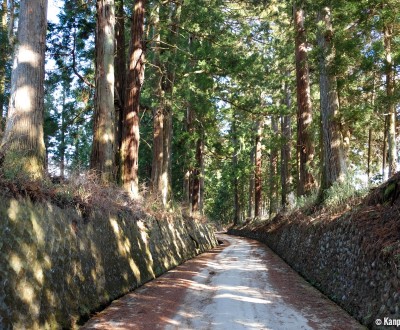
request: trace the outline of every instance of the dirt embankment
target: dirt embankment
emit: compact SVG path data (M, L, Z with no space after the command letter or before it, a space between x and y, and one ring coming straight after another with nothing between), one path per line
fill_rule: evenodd
M361 322L371 328L378 328L379 320L386 320L389 325L391 320L400 319L400 173L390 180L374 190L362 201L350 208L345 206L342 211L332 212L321 210L308 215L301 211L275 217L272 221L259 224L249 224L231 229L230 233L254 238L267 244L310 282L335 301Z

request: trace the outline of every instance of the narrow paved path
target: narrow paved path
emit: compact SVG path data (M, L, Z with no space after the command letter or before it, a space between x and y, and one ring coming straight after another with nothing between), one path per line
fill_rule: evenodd
M281 259L268 248L256 241L224 235L220 235L224 244L210 252L193 259L120 299L112 303L108 308L91 319L82 329L112 329L117 330L140 329L176 329L180 330L187 329L201 330L226 329L232 330L241 329L344 329L364 329L357 321L311 286L295 272Z

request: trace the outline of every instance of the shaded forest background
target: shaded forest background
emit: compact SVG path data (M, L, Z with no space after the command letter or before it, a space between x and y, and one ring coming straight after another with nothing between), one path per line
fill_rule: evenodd
M51 18L47 24L44 87L38 98L44 102L32 108L42 122L45 151L42 170L39 166L30 171L15 165L18 159L25 159L26 154L10 159L10 132L14 110L13 95L17 95L18 87L13 87L12 77L18 68L17 54L24 44L22 40L23 10L29 1L2 0L1 4L0 99L2 145L2 175L9 179L42 171L61 181L76 176L93 176L103 185L121 185L135 197L150 195L166 208L180 201L190 213L202 213L222 223L243 221L247 218L270 217L281 211L310 200L331 203L342 202L361 189L390 177L397 171L397 124L400 95L397 86L400 74L399 0L379 1L273 1L183 0L147 1L141 0L51 1L59 10L57 19ZM45 13L47 1L30 1ZM17 140L18 150L30 150L34 147Z

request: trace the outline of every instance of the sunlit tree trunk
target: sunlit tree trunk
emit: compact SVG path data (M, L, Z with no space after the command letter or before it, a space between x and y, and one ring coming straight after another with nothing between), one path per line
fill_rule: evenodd
M97 0L96 6L97 12L96 41L96 79L95 102L94 117L93 140L90 168L95 170L103 182L112 182L115 178L115 124L114 91L114 56L115 34L114 28L115 24L115 13L114 0Z
M12 76L10 102L6 126L0 150L4 156L3 166L8 170L25 174L31 178L40 178L44 176L45 160L45 150L43 128L44 98L44 79L45 47L47 24L47 0L21 0L16 48Z
M140 104L139 104L141 88L144 80L144 57L145 53L143 37L144 33L145 0L135 0L131 30L132 41L130 49L129 64L127 80L127 92L125 100L124 121L122 143L122 167L123 171L122 176L123 187L129 192L133 198L139 198L138 167L139 135L139 114Z
M388 148L389 178L395 174L397 170L397 158L396 135L396 109L394 99L393 101L394 95L395 86L394 79L394 68L392 56L392 48L393 24L386 24L384 28L384 41L386 60L386 84L387 102L388 124L387 130Z
M257 123L256 133L257 131L256 140L255 163L255 209L254 213L255 217L261 216L262 191L262 143L263 125L263 121L259 120Z
M310 193L315 186L315 181L311 171L313 165L314 149L312 134L310 131L312 122L312 107L310 91L309 69L308 65L306 33L304 25L304 10L300 7L294 6L295 40L296 71L297 93L297 154L299 165L299 174L297 188L297 194L300 196Z
M320 62L320 96L321 108L323 163L322 170L321 195L327 189L335 182L344 180L346 169L342 139L340 132L340 127L338 119L339 108L337 88L337 81L333 69L335 54L335 49L332 42L333 32L331 21L331 17L330 8L324 7L319 14L319 21L321 24L322 31L319 31L317 39L321 51Z
M115 46L116 44L114 64L115 62L115 97L114 95L115 113L116 148L116 153L117 181L120 182L122 173L121 168L121 147L122 141L123 119L123 113L125 105L126 75L125 29L124 24L125 24L124 1L122 0L115 0L115 7L116 14L115 25Z

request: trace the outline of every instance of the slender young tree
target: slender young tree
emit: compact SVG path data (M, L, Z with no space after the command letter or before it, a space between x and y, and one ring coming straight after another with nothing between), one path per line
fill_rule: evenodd
M249 191L248 210L247 217L251 219L252 218L254 217L255 187L255 174L254 170L255 156L255 150L254 143L250 152L250 169L251 167L249 182Z
M175 66L176 48L181 8L181 1L174 3L170 3L166 6L157 5L154 11L154 17L153 21L154 29L154 61L155 71L155 92L157 101L157 105L153 110L153 148L152 171L151 180L153 192L157 194L161 199L164 206L166 206L171 196L171 183L172 179L171 170L172 120L172 105L173 89L175 78ZM167 33L162 33L165 40L161 40L161 21L168 20L168 29ZM168 13L168 19L166 17Z
M192 212L196 213L197 211L201 214L203 210L201 208L202 203L201 198L202 193L201 192L201 180L202 170L204 158L204 146L202 137L199 137L196 142L196 165L193 171L193 175L192 198Z
M392 53L392 48L393 24L385 24L384 29L384 44L386 61L386 83L387 105L388 120L387 127L388 151L389 174L389 178L393 176L397 170L397 158L396 135L396 109L394 100L393 100L395 88L395 84L394 77L395 77Z
M127 80L127 92L125 101L124 118L122 141L122 177L123 187L130 193L133 198L139 198L138 167L139 137L139 116L140 104L139 104L141 89L144 79L145 60L144 30L145 0L135 0L133 8L133 17L131 27L131 32L132 40L130 49L129 64Z
M115 109L116 153L117 181L121 182L121 147L122 141L123 119L123 113L125 105L126 75L126 58L125 35L125 23L124 0L115 0L115 7L116 14L115 25L115 57L114 61L115 65Z
M255 201L254 216L257 217L261 216L262 191L262 147L263 125L263 121L258 119L257 124L256 132L257 132L256 138L255 159Z
M276 143L271 143L270 151L269 164L269 185L268 189L269 195L269 214L270 218L275 215L278 209L278 201L277 196L278 186L277 181L278 159L278 149ZM271 119L271 126L272 133L275 137L279 134L278 129L278 122L276 116L272 114Z
M172 102L174 95L174 88L176 72L176 55L177 49L182 7L183 0L179 0L170 4L169 25L167 37L167 44L169 45L168 54L168 62L165 67L166 71L163 78L163 85L165 100L165 105L163 129L163 155L162 188L163 203L166 205L172 197L172 148L173 126L173 111ZM201 174L200 183L200 210L203 211L203 199L201 197L205 191L201 188L204 184L204 178ZM204 160L202 162L204 165Z
M44 176L45 160L45 151L43 127L44 103L44 73L47 21L47 0L21 0L20 6L19 20L13 70L12 74L10 102L6 126L0 150L4 156L3 166L9 170L20 171L31 178L40 178Z
M240 211L241 213L240 207L239 184L238 175L239 177L238 160L238 156L239 150L237 132L237 118L234 116L232 124L232 142L233 146L232 165L233 179L234 201L234 208L233 221L234 225L239 224L240 220Z
M154 34L154 56L155 58L154 63L156 71L155 93L157 100L157 105L153 110L153 153L151 179L151 188L154 194L161 198L163 191L163 183L162 179L164 159L164 124L165 102L165 94L163 88L164 63L161 62L161 38L160 15L160 9L161 3L156 5L153 24Z
M323 192L332 186L337 181L343 181L346 171L346 166L344 156L343 146L338 119L339 109L339 104L337 88L337 79L334 70L335 48L333 44L333 29L331 21L331 8L325 7L318 13L321 30L318 34L318 42L321 52L319 64L320 64L320 102L322 129L322 153L323 157L321 189L321 196L323 199Z
M295 41L296 74L297 92L297 154L299 166L298 173L297 194L300 196L309 194L315 186L315 181L311 171L314 155L314 147L310 130L313 116L310 89L309 69L308 65L306 33L304 23L305 18L304 11L302 7L302 2L298 5L294 4Z
M97 14L96 39L96 79L95 102L93 137L93 141L91 157L91 168L97 171L99 176L103 182L112 182L115 178L115 119L114 96L114 56L115 34L114 30L115 24L115 9L114 0L97 0L96 6Z
M283 141L282 140L281 153L281 202L283 210L284 210L288 207L290 202L289 195L291 190L292 180L291 170L290 166L291 158L291 141L292 137L291 122L291 114L281 115L281 134ZM288 111L291 107L291 95L289 85L286 81L283 88L285 96L285 105Z
M7 23L7 0L3 0L0 9L0 24L1 22L0 31L0 135L2 134L3 128L3 115L5 96L5 91L6 65L8 58L8 46Z

